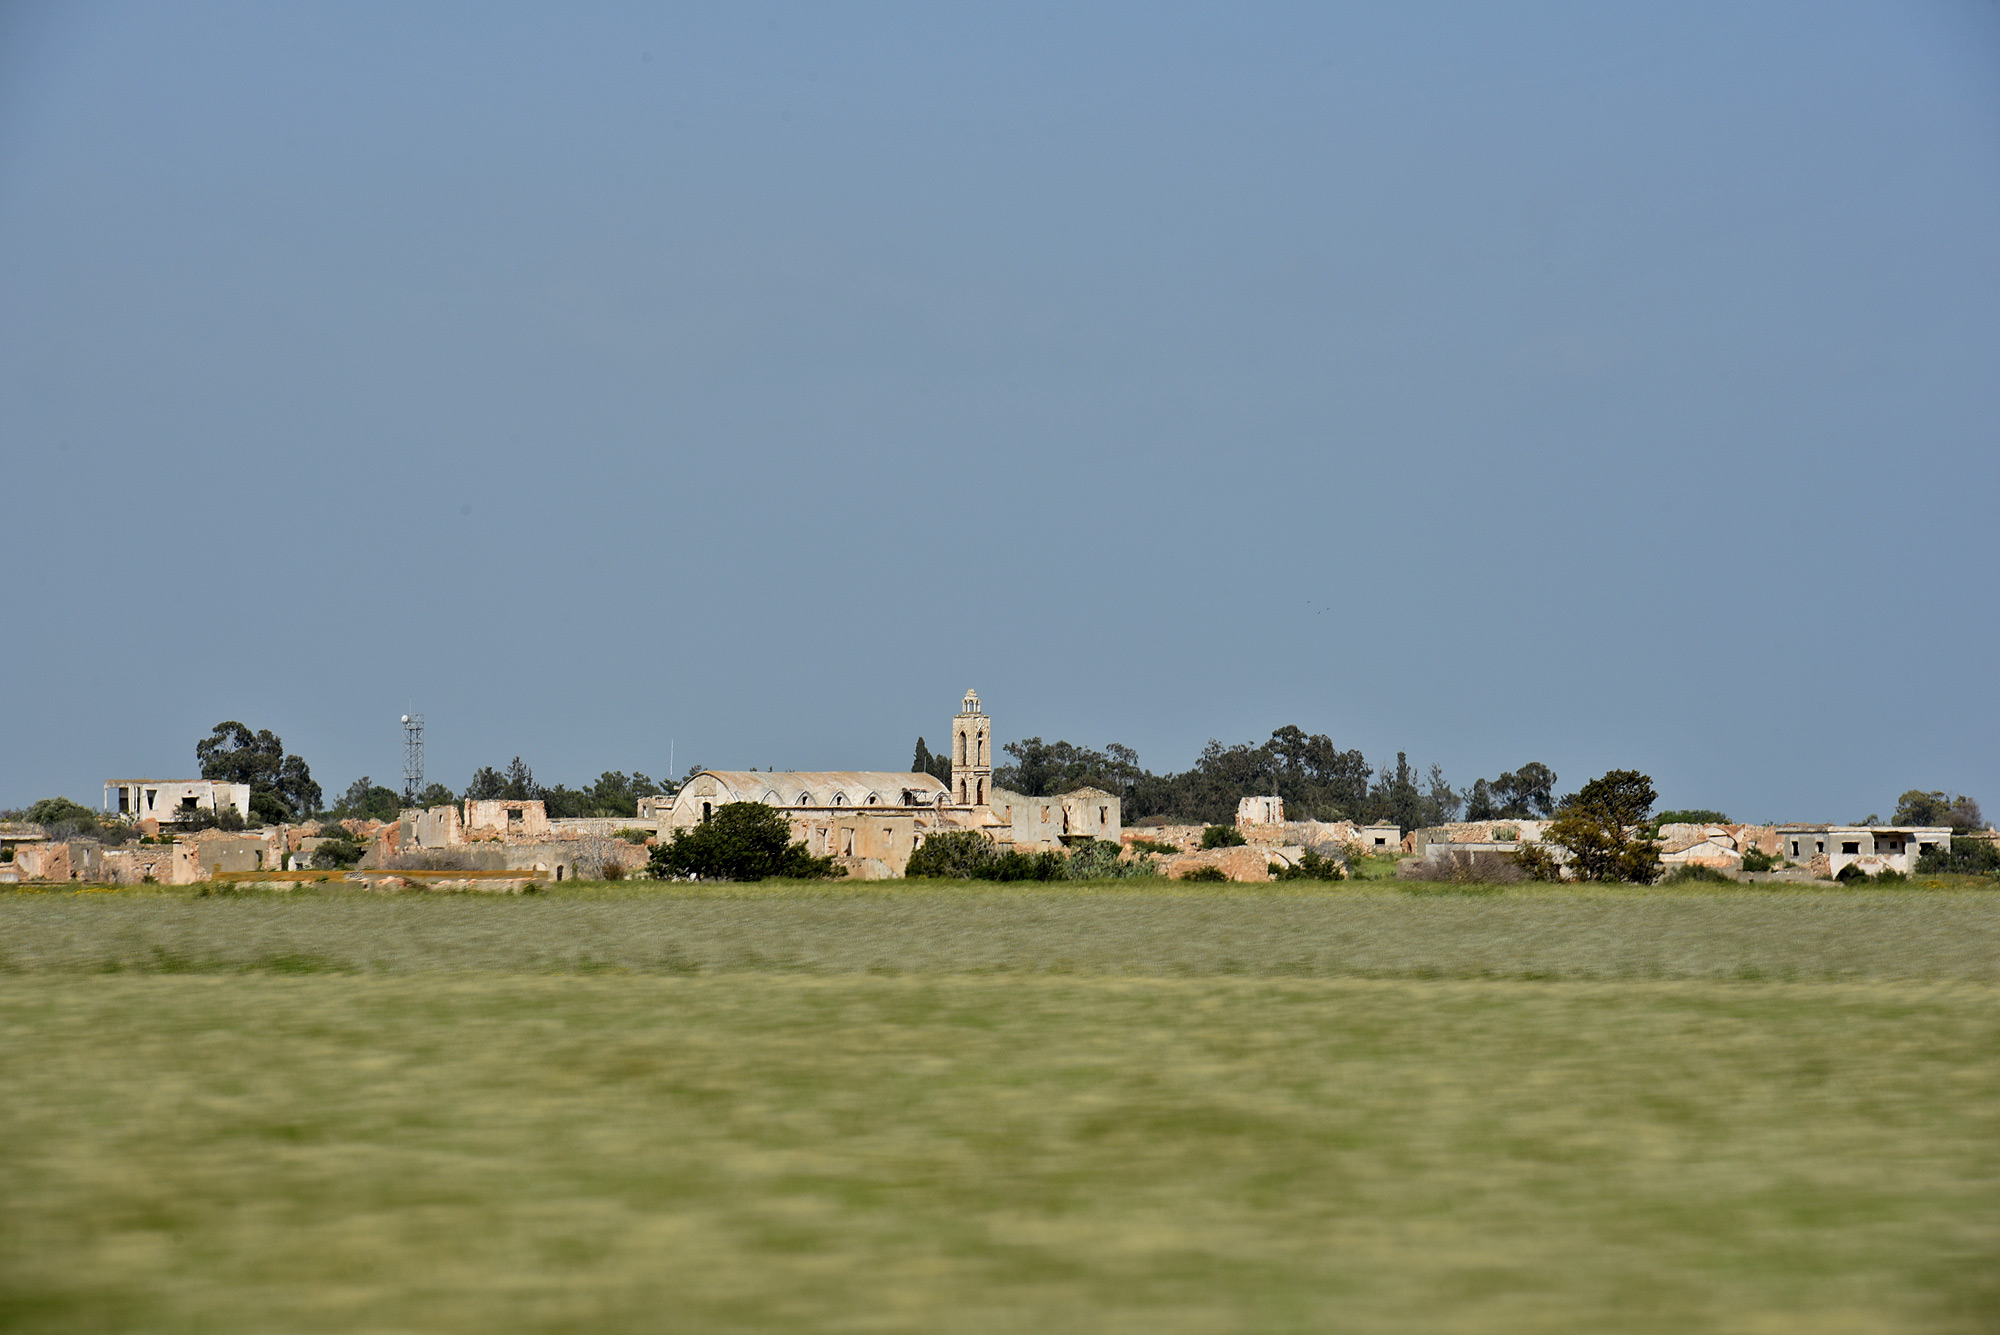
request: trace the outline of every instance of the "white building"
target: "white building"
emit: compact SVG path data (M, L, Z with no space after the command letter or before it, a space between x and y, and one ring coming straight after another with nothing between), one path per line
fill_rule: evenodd
M1850 865L1871 876L1890 870L1907 875L1914 871L1923 850L1936 846L1949 850L1952 835L1949 827L1786 825L1777 827L1783 857L1803 865L1819 875L1834 877Z
M250 786L202 779L163 781L144 779L106 781L103 810L107 813L135 820L154 820L164 824L177 823L204 812L215 818L231 808L246 820L250 814Z

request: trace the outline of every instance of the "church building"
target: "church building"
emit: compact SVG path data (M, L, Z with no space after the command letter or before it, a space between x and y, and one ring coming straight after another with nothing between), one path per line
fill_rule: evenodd
M756 801L785 811L795 835L816 856L835 856L858 880L901 877L913 851L930 833L948 829L975 829L993 839L1002 851L1039 852L1094 838L1118 842L1122 821L1118 797L1095 789L1033 798L993 787L992 723L975 691L968 690L952 723L952 778L948 786L929 774L909 772L837 771L830 772L701 770L689 778L673 798L662 833L703 823L723 804Z

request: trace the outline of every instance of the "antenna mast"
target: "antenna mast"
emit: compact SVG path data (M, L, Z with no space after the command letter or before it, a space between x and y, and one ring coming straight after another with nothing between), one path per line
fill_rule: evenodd
M424 716L420 714L404 714L401 719L404 736L403 797L405 802L413 805L424 786Z

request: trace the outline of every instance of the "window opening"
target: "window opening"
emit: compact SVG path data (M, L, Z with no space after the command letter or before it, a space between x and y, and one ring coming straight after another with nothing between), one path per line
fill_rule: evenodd
M1842 851L1844 855L1857 855L1859 851L1858 841L1848 841L1842 843Z

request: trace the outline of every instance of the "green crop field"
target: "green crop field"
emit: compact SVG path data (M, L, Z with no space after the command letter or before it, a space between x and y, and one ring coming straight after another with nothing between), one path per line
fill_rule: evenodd
M585 887L529 896L145 892L0 894L0 1330L112 1331L1994 1331L2000 1322L2000 893L1982 889L1619 891L1368 886L1003 888L902 884L829 887Z

